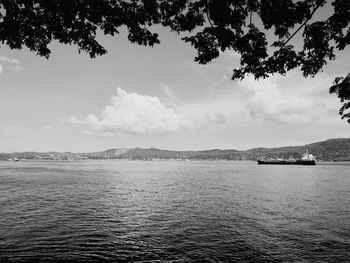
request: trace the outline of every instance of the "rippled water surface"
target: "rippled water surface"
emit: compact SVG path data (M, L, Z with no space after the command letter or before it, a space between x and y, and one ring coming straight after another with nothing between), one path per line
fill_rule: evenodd
M0 261L25 261L52 262L72 260L79 261L104 261L127 262L133 261L158 262L230 262L234 261L261 262L301 261L330 262L350 261L350 164L320 164L313 167L295 166L259 166L254 163L157 161L150 162L134 161L78 161L74 162L0 162Z

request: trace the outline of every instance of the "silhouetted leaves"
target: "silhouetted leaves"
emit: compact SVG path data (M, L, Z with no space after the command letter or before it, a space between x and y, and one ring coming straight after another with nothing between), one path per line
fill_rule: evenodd
M344 105L340 108L339 113L342 117L342 119L346 118L349 123L350 123L350 110L349 112L350 106L350 73L345 77L337 77L334 81L333 85L330 89L330 93L335 93L341 101Z

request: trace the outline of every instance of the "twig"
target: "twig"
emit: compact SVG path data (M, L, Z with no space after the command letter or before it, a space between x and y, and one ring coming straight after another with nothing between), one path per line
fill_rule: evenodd
M206 14L208 21L212 28L214 28L214 27L210 19L209 15L208 10L206 10Z
M313 15L316 11L321 5L322 4L320 4L316 6L310 15L310 17L304 21L294 33L288 38L280 48L279 51L284 47L285 47L288 42L301 30L312 17Z

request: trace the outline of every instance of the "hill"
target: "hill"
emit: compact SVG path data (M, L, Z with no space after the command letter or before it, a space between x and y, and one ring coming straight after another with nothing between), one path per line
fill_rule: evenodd
M232 149L226 150L215 149L200 151L174 151L151 148L144 149L140 148L134 148L130 149L122 148L114 148L99 152L83 153L76 153L66 152L62 153L56 152L48 152L44 153L36 152L10 153L0 153L0 160L5 160L22 159L27 160L32 159L55 160L71 160L94 159L119 159L140 160L167 159L190 160L255 160L259 158L300 158L307 148L319 161L350 161L350 138L336 138L301 146L287 146L275 148L257 148L241 151Z
M263 157L268 158L287 158L291 157L298 158L305 152L306 148L320 161L350 161L350 138L339 138L337 139L330 139L325 141L312 143L307 145L301 146L290 146L275 148L257 148L243 151L244 159L255 159Z

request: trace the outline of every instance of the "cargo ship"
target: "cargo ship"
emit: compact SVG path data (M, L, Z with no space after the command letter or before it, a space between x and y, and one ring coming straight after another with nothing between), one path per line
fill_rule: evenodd
M268 160L261 159L257 160L258 164L261 165L316 165L316 159L313 155L308 152L308 148L305 153L303 155L301 159L280 159L282 158L274 159L266 159Z

